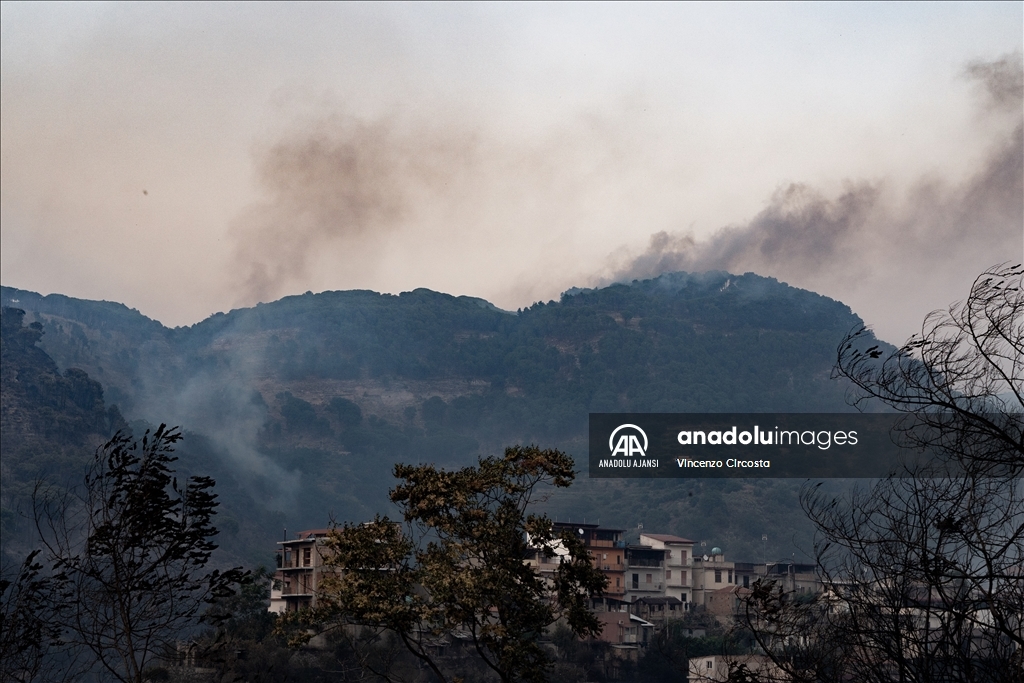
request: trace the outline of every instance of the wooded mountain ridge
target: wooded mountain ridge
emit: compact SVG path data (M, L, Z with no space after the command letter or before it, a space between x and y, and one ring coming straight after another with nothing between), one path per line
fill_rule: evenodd
M123 305L1 288L2 306L20 309L42 335L36 346L61 369L77 368L102 385L107 406L114 403L135 429L161 422L180 424L190 433L183 448L182 462L217 477L223 502L223 544L244 558L265 558L283 528L324 527L331 512L340 520L361 520L386 509L391 466L397 462L433 462L448 466L467 465L481 452L494 453L515 442L563 448L584 462L588 412L848 412L844 386L830 379L838 341L862 321L844 304L755 274L703 273L672 273L650 280L565 292L559 301L541 302L516 312L501 311L484 300L421 289L394 295L363 291L308 293L212 316L190 327L168 328ZM794 544L810 548L792 481L590 481L584 473L570 490L543 503L552 515L632 529L642 522L646 529L710 540L736 555L762 554L761 533L770 532L776 554L790 555ZM4 368L5 413L20 399ZM106 423L96 433L110 430L112 410L103 406Z

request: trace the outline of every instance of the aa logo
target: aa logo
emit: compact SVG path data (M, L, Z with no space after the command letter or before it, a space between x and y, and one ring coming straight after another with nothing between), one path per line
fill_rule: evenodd
M611 433L609 440L609 447L612 456L620 455L625 456L636 456L645 457L648 446L648 438L644 431L638 426L631 424L622 424Z

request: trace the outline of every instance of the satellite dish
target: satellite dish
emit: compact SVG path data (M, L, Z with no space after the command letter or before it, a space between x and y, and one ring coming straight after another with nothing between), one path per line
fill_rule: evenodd
M708 561L710 559L708 555L707 554L703 555L703 561Z
M578 532L580 535L584 535L584 529L580 528L579 527Z

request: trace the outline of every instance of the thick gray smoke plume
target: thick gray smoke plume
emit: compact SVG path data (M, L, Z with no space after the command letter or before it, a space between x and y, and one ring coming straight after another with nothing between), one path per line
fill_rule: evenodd
M514 307L553 296L568 287L650 277L666 271L755 271L843 300L865 316L881 335L896 341L914 331L906 323L961 296L975 275L994 263L1021 257L1023 246L1021 59L1018 53L995 61L970 63L963 72L984 100L975 120L991 143L980 166L968 167L955 179L939 175L851 180L839 191L822 191L812 178L780 187L755 217L702 238L674 230L656 231L643 253L619 253L601 269L600 244L612 251L621 225L688 225L687 206L671 201L677 176L653 160L642 113L629 107L612 118L584 117L548 133L511 135L457 112L429 119L412 113L366 120L338 114L301 127L259 151L257 169L266 199L246 210L234 224L236 267L233 271L240 304L266 301L301 288L368 286L377 267L401 287L432 286L429 266L418 264L415 277L401 278L411 260L443 245L446 268L467 273L463 280L445 279L446 290L492 297L497 291L479 292L480 283L501 279L512 296L498 304ZM571 240L592 256L575 262Z
M828 196L808 185L794 183L777 191L765 208L747 224L725 227L704 241L687 234L660 232L653 235L645 252L617 268L604 282L649 278L670 270L702 271L718 269L734 272L754 271L839 298L861 311L873 307L857 305L868 298L898 300L901 306L892 305L892 320L883 315L875 321L883 334L902 329L898 319L908 300L920 304L922 313L943 306L961 295L975 275L996 262L1020 259L1024 250L1024 144L1022 119L1024 91L1020 53L991 62L971 63L964 73L983 87L986 99L985 125L999 126L1003 131L981 168L959 184L932 178L922 178L908 191L899 192L884 181L850 183L838 196Z
M269 147L260 156L258 173L268 201L249 209L234 227L239 241L236 255L243 278L244 299L263 302L281 294L286 284L305 275L312 259L324 248L336 248L342 240L350 250L376 243L406 220L413 203L442 189L473 162L473 135L455 136L428 129L405 131L393 121L383 120L368 122L337 116Z

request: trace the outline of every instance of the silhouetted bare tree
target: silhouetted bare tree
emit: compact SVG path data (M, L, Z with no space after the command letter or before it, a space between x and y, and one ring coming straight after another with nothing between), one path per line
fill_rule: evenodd
M908 451L928 453L929 462L907 465L887 478L838 498L823 494L817 486L805 488L801 503L818 530L817 559L827 593L802 603L767 582L756 584L747 608L747 622L785 680L931 681L1021 681L1024 670L1024 427L1024 295L1021 290L1023 269L1019 266L998 266L978 277L966 301L927 318L921 334L890 354L883 353L866 330L855 330L839 347L836 375L850 380L859 389L854 404L874 398L905 414L893 436Z

